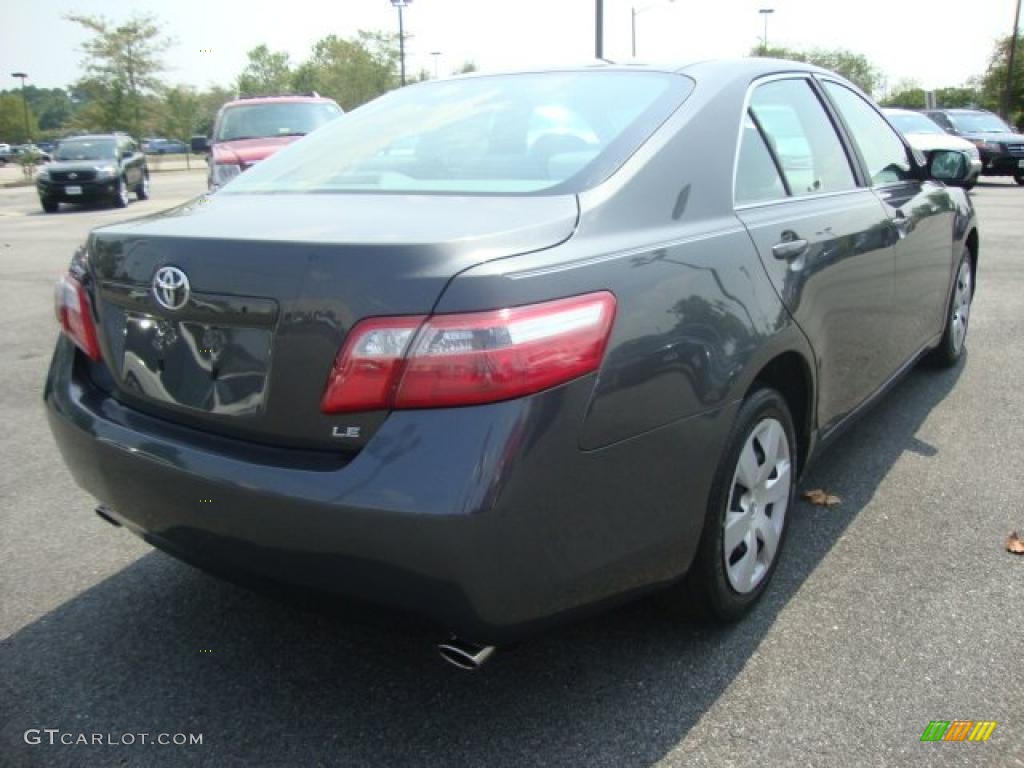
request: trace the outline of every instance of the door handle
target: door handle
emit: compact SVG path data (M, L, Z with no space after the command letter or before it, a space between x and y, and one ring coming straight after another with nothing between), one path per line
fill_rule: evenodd
M902 210L897 208L893 213L892 221L897 231L898 235L901 239L907 235L912 228L912 223L911 221Z
M782 233L782 240L778 243L772 246L772 253L775 258L783 260L792 260L797 258L802 255L807 251L809 244L807 240L800 238L791 230L787 230Z

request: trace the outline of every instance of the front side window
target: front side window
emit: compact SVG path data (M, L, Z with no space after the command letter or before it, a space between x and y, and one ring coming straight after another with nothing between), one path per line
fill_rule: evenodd
M802 78L772 81L757 87L751 99L750 110L762 129L781 168L792 196L800 196L843 191L855 188L856 182L848 159L833 125L809 82Z
M682 75L654 72L588 71L487 76L424 83L397 90L351 112L311 136L285 148L232 182L224 194L295 192L367 192L485 194L575 193L609 176L679 106L693 88L692 81Z
M867 101L846 87L827 80L824 86L849 129L851 135L866 165L871 182L875 186L894 183L914 178L914 170L907 150L900 137Z

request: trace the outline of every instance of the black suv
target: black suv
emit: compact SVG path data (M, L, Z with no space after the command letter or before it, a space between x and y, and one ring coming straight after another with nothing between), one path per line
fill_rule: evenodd
M984 110L968 109L925 110L927 116L949 133L969 140L978 147L983 166L981 175L1012 176L1018 185L1024 185L1024 135L1016 132L995 114Z
M127 207L129 193L134 192L138 200L147 199L149 194L149 174L145 157L131 137L124 134L109 134L80 136L62 140L53 154L53 161L40 168L36 177L37 189L42 207L48 213L56 212L61 202L79 203L89 201L108 200L118 207Z

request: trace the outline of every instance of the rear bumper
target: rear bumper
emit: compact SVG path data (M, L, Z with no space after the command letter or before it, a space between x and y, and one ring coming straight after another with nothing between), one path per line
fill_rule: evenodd
M259 447L197 432L128 409L92 385L69 342L59 340L44 393L50 425L65 460L79 484L108 507L116 519L158 547L212 570L310 587L417 613L468 639L485 643L503 643L522 637L552 621L680 576L692 560L702 525L708 485L732 409L683 420L600 450L580 451L576 441L593 382L587 378L529 398L477 407L393 413L362 451L348 462L332 455Z

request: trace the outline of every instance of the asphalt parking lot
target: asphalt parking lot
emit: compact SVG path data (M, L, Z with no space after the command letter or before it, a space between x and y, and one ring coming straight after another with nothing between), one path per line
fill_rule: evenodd
M662 594L498 653L479 675L461 673L435 659L432 634L419 626L358 621L337 605L315 610L217 581L157 551L92 515L94 502L73 485L46 428L40 394L56 332L51 297L52 283L90 227L167 207L205 190L201 172L155 175L152 199L121 210L63 208L58 215L43 215L31 188L0 190L0 415L3 421L0 526L0 764L14 766L220 766L419 765L440 766L1024 766L1024 558L1003 551L1010 530L1024 530L1024 341L1024 189L1003 181L983 182L973 193L982 226L979 282L965 361L953 371L917 369L819 460L802 488L823 488L841 497L841 505L827 509L799 503L773 588L748 620L726 629L699 624ZM48 728L76 734L202 734L202 745L95 745L25 744L25 731ZM920 743L929 720L997 720L988 743Z

